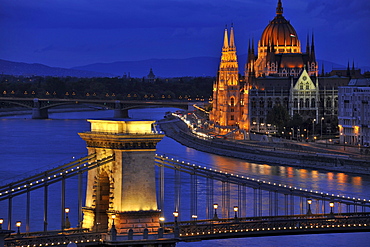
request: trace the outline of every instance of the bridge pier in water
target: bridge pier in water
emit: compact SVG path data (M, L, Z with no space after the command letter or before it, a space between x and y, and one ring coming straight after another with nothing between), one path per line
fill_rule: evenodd
M33 101L32 115L32 119L47 119L48 117L48 109L46 108L41 108L41 106L39 100L40 99L35 98Z
M128 230L132 228L134 232L143 232L146 228L150 232L157 231L159 227L159 217L161 213L157 207L155 175L154 158L157 144L165 135L152 133L152 125L155 121L133 121L127 120L123 121L109 120L88 120L91 124L91 132L83 133L79 133L80 137L87 142L88 154L96 154L96 159L101 160L109 156L114 156L114 161L93 169L88 172L88 176L86 200L86 207L83 208L83 227L98 231L105 231L109 229L114 225L118 234L127 234Z

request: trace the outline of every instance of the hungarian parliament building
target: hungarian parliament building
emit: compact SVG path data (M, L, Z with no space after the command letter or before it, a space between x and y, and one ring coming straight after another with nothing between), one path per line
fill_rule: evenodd
M296 31L290 22L283 15L283 8L281 0L279 0L276 9L276 16L266 26L256 47L253 40L249 42L248 55L244 71L244 77L239 76L239 71L233 26L225 29L221 60L216 80L213 86L213 95L212 110L209 116L211 122L219 134L226 134L238 129L242 131L266 132L268 125L265 118L275 105L281 105L286 109L290 117L299 114L303 120L319 123L322 119L328 124L338 118L338 87L348 85L351 77L360 74L360 70L355 69L353 65L345 70L333 71L329 74L325 74L322 67L322 72L320 73L315 51L314 35L307 35L307 41L304 49Z

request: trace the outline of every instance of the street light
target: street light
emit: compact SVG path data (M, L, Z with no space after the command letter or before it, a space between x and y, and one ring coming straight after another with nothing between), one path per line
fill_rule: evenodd
M68 214L70 211L70 209L69 208L65 208L66 219L65 226L66 229L70 228L71 226L69 219Z
M174 220L175 220L175 224L176 226L178 222L177 221L179 215L178 211L174 211L176 212L173 212Z
M308 199L307 201L308 205L308 208L307 215L311 215L312 213L311 209L312 199Z
M235 217L234 215L235 220L237 220L238 216L237 217L238 210L238 206L234 206Z
M17 234L20 235L20 228L22 223L20 222L22 221L17 221L16 224L17 229L18 227Z
M323 130L322 126L324 118L323 116L321 119L321 140L322 138L322 134Z
M163 226L165 219L162 215L160 218L159 216L160 226L162 229L163 227Z
M313 119L312 123L313 127L313 132L312 133L314 137L315 134L315 126L314 125L316 121L316 119Z
M4 221L4 219L2 218L0 218L0 231L2 229L2 225Z
M217 212L218 204L216 203L213 204L214 212L214 217L212 218L217 219L218 219Z
M330 217L333 218L334 218L333 208L334 206L334 202L330 202L329 205L331 209L330 213Z
M116 216L114 213L112 216L112 228L115 228L115 224L114 219L115 221Z

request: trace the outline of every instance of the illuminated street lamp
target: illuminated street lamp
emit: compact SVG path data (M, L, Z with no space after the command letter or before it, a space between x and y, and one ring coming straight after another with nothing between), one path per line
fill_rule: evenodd
M115 224L114 219L115 221L116 216L114 213L112 216L112 228L115 228Z
M217 212L218 204L216 203L213 204L214 212L214 217L212 218L217 219L218 219Z
M20 222L22 221L17 221L16 224L17 229L18 227L17 234L20 235L20 228L22 223Z
M177 225L178 221L177 220L179 215L178 211L174 211L176 212L173 212L174 219L175 221L175 225Z
M334 218L333 208L334 206L334 202L330 202L329 205L331 209L330 212L330 217L333 218Z
M4 219L2 218L0 218L0 231L2 229L2 225L4 221Z
M322 116L321 121L321 140L322 138L323 134L322 136L323 129L322 125L323 125L324 116L323 118Z
M65 224L65 228L67 229L71 227L71 226L68 215L70 211L70 209L69 208L65 208L66 219Z
M313 119L312 124L313 128L312 126L313 132L312 130L313 137L315 134L315 125L316 119Z
M234 210L235 214L234 219L237 220L238 218L238 214L237 216L238 210L238 206L234 206Z
M307 215L311 215L312 214L311 209L312 199L308 199L307 201L308 205L308 208Z
M163 227L163 226L165 219L162 215L160 218L159 216L160 226L162 229Z

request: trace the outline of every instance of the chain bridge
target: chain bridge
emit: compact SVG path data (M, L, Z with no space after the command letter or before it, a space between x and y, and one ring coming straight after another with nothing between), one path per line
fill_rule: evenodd
M151 132L151 121L120 121L90 120L92 127L91 131L79 134L87 143L88 155L57 167L13 182L0 187L0 202L2 206L0 216L0 244L7 246L65 246L73 243L82 246L175 246L178 241L197 241L220 238L249 237L279 235L330 233L370 231L370 200L363 198L357 198L267 181L257 179L244 174L235 174L155 153L155 145L164 135L160 133ZM66 199L72 191L67 190L67 184L73 184L74 191L78 194L67 206ZM59 184L60 193L50 193L49 189L52 184ZM23 211L24 218L14 220L15 211ZM36 191L43 196L36 202L31 200ZM49 229L50 221L58 221L59 225ZM59 207L51 207L50 202L58 199ZM37 204L37 212L31 210L32 203ZM22 198L15 206L14 202L15 198ZM70 216L72 211L77 212L75 217Z

